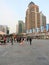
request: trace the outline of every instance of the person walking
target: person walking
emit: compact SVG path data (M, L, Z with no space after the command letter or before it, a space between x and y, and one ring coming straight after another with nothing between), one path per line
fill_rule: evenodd
M11 45L13 45L13 37L11 37Z
M6 44L6 37L4 37L4 44Z
M21 38L20 46L21 45L25 44L24 43L24 38Z
M32 38L28 39L30 40L30 46L32 43Z

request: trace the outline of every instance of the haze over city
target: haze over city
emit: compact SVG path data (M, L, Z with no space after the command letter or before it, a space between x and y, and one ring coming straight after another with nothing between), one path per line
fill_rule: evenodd
M25 23L25 18L26 10L28 6L28 5L31 1L38 5L39 6L39 10L43 12L43 13L46 17L47 21L48 24L49 22L49 17L48 19L49 15L49 10L48 5L49 7L49 1L44 0L46 1L40 0L0 0L0 25L8 25L10 29L10 33L13 32L17 31L16 30L16 25L18 22L18 20L23 20Z

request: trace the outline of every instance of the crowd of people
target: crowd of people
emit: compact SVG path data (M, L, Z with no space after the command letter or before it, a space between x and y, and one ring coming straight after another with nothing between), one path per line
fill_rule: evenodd
M30 46L32 43L32 38L30 37L28 38L27 36L26 38L22 37L15 37L11 36L11 37L2 36L1 38L0 36L0 43L4 43L5 44L11 42L11 45L13 45L15 41L16 42L21 44L25 43L22 41L26 40L24 41L30 42Z

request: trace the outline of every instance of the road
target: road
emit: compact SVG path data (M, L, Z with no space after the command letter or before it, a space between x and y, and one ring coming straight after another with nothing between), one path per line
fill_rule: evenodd
M11 43L7 43L6 45L0 45L0 65L49 65L49 40L36 40L38 39L34 40L36 39L32 40L32 45L29 44L29 42L24 41L24 43L25 44L21 45L20 44L16 42L16 43L13 44L15 45L11 45Z

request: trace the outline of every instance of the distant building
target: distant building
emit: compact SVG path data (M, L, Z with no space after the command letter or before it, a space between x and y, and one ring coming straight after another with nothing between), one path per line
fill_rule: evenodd
M16 26L16 34L18 34L18 23Z
M0 31L4 32L5 34L9 34L9 28L5 25L0 25Z
M40 27L42 33L46 28L46 17L41 11L40 14ZM42 32L42 30L43 30L43 31Z
M40 29L43 24L44 28L46 25L46 16L44 16L40 11L39 13L39 8L34 2L30 2L26 11L25 24L27 34L28 33L36 32L40 32L41 30Z
M23 21L21 20L19 20L18 23L18 33L24 33L24 27L25 25Z
M36 31L36 28L40 28L40 21L39 23L40 19L39 7L36 5L34 4L36 3L30 2L28 6L28 8L26 12L26 22L25 20L26 24L26 31L27 29L30 33L31 31L31 33Z

